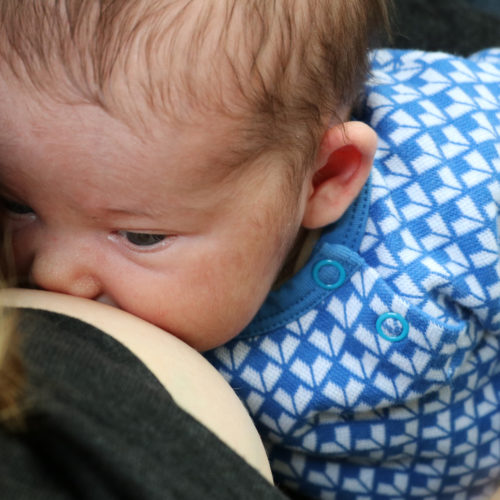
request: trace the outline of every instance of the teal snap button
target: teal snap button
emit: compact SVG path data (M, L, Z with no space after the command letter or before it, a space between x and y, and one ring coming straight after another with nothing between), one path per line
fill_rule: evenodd
M386 340L393 342L397 342L406 338L409 332L409 325L406 319L400 314L392 312L388 312L379 316L376 323L376 330L379 335Z
M337 261L329 259L325 259L316 263L313 269L313 280L321 287L330 290L338 288L345 282L346 276L346 272L343 266Z

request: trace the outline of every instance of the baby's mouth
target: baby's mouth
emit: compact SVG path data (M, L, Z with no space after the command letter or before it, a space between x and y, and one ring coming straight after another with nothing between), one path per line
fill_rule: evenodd
M96 301L102 303L107 304L114 307L119 308L118 304L115 303L108 295L102 294L95 299Z

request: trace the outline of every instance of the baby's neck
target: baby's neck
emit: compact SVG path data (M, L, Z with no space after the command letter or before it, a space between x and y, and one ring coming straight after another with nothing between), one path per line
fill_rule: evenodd
M306 263L309 258L316 243L320 237L322 229L320 228L312 230L309 230L302 228L299 233L293 246L286 259L284 264L273 285L272 289L274 290L278 288L295 275Z

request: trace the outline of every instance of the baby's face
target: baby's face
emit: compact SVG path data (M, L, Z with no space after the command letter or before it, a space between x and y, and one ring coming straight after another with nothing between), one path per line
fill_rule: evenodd
M181 129L162 124L151 138L140 139L123 124L94 106L61 104L49 100L44 108L0 85L0 117L0 144L0 187L7 213L7 228L11 232L17 273L33 285L45 289L107 302L163 328L200 350L212 348L235 336L251 319L265 298L298 231L305 192L284 222L278 215L282 210L285 186L283 165L236 167L231 171L220 167L216 162L231 146L231 134L221 125L224 120Z

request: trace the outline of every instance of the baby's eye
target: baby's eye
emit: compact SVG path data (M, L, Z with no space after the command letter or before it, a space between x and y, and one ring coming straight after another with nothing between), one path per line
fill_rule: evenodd
M161 234L124 231L119 233L128 240L128 242L136 246L141 247L146 247L155 245L165 240L166 236L167 235Z
M22 215L33 214L34 210L30 206L11 200L3 198L1 201L3 206L6 211L16 215Z

